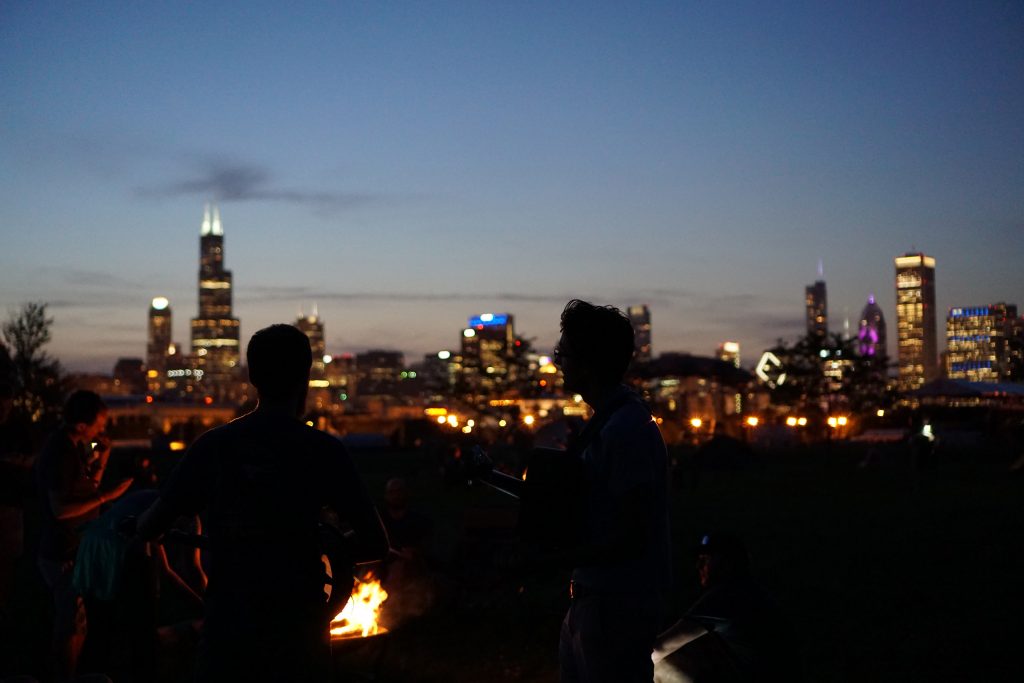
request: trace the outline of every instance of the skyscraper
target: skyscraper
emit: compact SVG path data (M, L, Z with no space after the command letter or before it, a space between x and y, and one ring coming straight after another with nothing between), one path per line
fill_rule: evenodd
M876 302L875 298L872 293L868 298L867 303L862 311L858 325L857 340L857 350L860 356L879 359L887 357L887 336L885 319L881 309Z
M634 361L643 363L652 360L652 343L651 314L647 305L637 305L628 307L628 315L634 330L635 340L635 354Z
M157 297L152 300L149 312L146 363L147 390L153 393L158 393L162 390L165 381L169 355L172 344L172 312L167 297Z
M946 368L948 378L984 382L1006 381L1011 375L1011 350L1010 343L1013 333L1013 327L1017 314L1017 306L1012 304L999 303L988 306L953 308L949 311L946 324L947 343Z
M900 391L911 391L938 377L939 371L938 365L935 298L935 259L920 253L908 253L895 258L898 344L899 385Z
M739 342L731 341L724 341L717 347L716 354L716 358L721 361L726 362L737 368L740 368L740 346Z
M814 338L822 347L826 344L828 333L827 300L826 284L823 278L823 268L819 261L818 272L818 279L811 285L805 286L806 323L807 335Z
M232 317L232 273L224 268L224 236L218 208L207 205L204 212L200 241L199 306L198 316L191 321L193 357L196 369L201 371L202 380L200 385L203 392L221 398L227 397L238 370L240 355L240 338L239 319Z
M515 338L513 315L485 313L468 319L468 327L464 329L462 341L462 354L464 361L464 368L471 385L477 383L486 388L493 388L509 379L514 353ZM478 373L478 377L473 376Z
M323 380L325 376L325 365L324 358L326 354L326 348L323 321L319 318L316 306L314 305L312 313L307 316L300 314L295 324L297 328L307 335L310 341L313 360L310 375L311 380Z

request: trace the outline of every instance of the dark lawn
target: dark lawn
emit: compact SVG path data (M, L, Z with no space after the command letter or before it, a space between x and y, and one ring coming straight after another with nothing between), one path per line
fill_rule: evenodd
M807 681L1018 681L1024 598L1024 478L1007 475L1005 463L973 453L957 453L914 480L895 455L868 469L859 468L860 452L839 445L783 454L760 453L756 464L742 469L703 473L698 482L685 472L673 492L677 584L671 612L678 615L697 594L691 551L705 530L728 530L748 541L755 576L791 616L801 640L797 649ZM557 629L567 604L565 571L544 567L524 575L516 566L514 541L509 532L516 503L486 488L445 484L433 459L420 452L356 452L355 459L373 493L380 493L389 476L405 476L412 486L415 507L433 517L438 594L434 610L378 639L342 648L337 658L356 681L557 681ZM0 646L0 675L42 671L48 615L47 597L26 562L13 615L15 629L6 624Z

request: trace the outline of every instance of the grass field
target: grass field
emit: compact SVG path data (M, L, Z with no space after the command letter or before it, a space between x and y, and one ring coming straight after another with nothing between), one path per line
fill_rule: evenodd
M686 471L672 490L676 588L669 612L679 615L697 595L692 551L701 533L728 530L748 542L755 578L788 612L800 639L794 648L806 681L1019 681L1024 595L1024 478L1007 473L1007 459L969 451L946 455L930 470L913 477L898 451L869 467L859 467L863 453L851 446L837 445L805 450L757 454L752 465L702 473L698 481ZM370 489L378 494L389 477L402 476L411 483L414 507L434 520L432 547L437 598L433 609L381 638L343 647L336 658L351 680L404 681L556 681L558 627L568 603L565 570L542 567L524 575L513 560L515 502L487 488L445 483L434 460L423 452L367 451L353 455ZM0 647L0 677L19 672L41 672L49 610L46 596L26 564L13 614L17 628L6 627Z

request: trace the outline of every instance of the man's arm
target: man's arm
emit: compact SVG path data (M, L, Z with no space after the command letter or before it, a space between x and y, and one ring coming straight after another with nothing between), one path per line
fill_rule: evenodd
M336 473L329 482L328 505L350 525L354 533L354 542L352 547L355 563L360 564L382 560L389 552L389 543L385 529L374 504L353 465L347 453L338 443L339 453L332 458Z
M59 520L65 520L83 515L121 496L132 485L132 479L125 479L112 489L107 491L97 491L92 495L84 498L74 499L65 493L52 489L48 491L49 503L55 517Z

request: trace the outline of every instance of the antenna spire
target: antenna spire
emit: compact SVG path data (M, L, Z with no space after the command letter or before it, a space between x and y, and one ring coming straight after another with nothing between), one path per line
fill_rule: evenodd
M204 215L201 230L201 236L209 235L211 231L211 221L210 204L206 203L204 206Z
M823 259L819 258L817 266L817 274L819 279L823 279Z
M223 236L223 231L219 211L219 207L216 205L213 206L213 211L212 234L218 236Z

